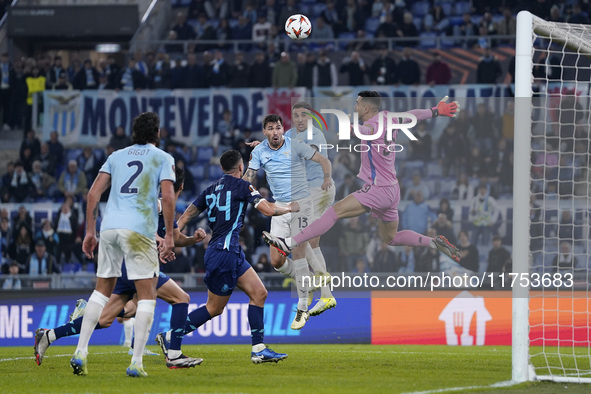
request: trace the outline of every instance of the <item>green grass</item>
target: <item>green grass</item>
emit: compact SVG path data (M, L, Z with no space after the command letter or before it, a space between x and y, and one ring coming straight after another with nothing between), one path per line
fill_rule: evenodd
M170 370L165 368L163 356L144 356L144 366L149 375L146 379L131 379L124 375L131 358L120 346L91 346L88 361L89 376L74 376L69 365L70 356L75 348L71 346L51 346L41 366L37 366L34 360L32 347L0 347L0 392L103 392L131 393L140 392L163 393L179 392L252 393L290 393L294 392L351 393L367 392L376 393L398 393L477 386L475 390L463 389L455 392L488 392L495 391L523 393L591 392L591 385L540 383L528 383L507 388L486 388L486 386L511 379L511 347L388 346L366 345L275 345L274 350L288 353L290 358L279 363L255 365L250 362L250 346L205 345L201 346L183 346L187 355L206 359L200 367L184 370ZM157 347L150 346L150 350L159 351Z

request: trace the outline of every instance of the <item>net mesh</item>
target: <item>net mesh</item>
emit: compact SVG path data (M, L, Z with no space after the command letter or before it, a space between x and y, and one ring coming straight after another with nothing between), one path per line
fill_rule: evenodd
M589 184L591 179L590 162L590 86L591 26L554 23L534 18L532 84L532 136L530 214L530 276L532 280L529 305L530 313L529 319L530 361L537 375L555 378L591 378L591 346L589 283L590 285L591 249L589 225L591 191ZM539 283L535 283L534 278L539 278Z

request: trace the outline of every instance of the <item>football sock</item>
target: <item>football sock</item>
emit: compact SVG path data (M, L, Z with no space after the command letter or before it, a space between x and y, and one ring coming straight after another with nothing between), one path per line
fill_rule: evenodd
M303 259L294 260L293 263L295 269L296 277L296 285L298 297L298 309L304 311L308 311L308 286L304 284L304 277L310 275L308 264L306 258L301 258Z
M296 274L295 273L293 260L289 258L287 258L284 263L281 267L274 269L281 273L285 276L293 278L295 278Z
M81 353L83 357L86 357L88 353L88 344L91 336L98 322L103 309L109 298L98 291L94 290L88 301L84 316L82 318L80 331L80 335L76 351Z
M188 309L188 303L180 303L172 305L172 309L171 316L170 320L171 332L170 350L180 350L181 348L182 338L184 334L186 321L187 321Z
M335 209L331 206L323 215L307 227L303 229L300 233L291 238L287 238L286 242L290 248L298 245L306 241L320 236L324 234L334 226L338 219Z
M391 240L388 244L392 246L400 246L427 247L431 245L432 238L426 236L409 230L404 230L396 233L395 237Z
M250 304L248 310L248 319L251 329L251 336L253 348L253 350L255 345L262 344L264 340L264 309L265 308Z
M124 337L125 337L124 341L124 345L132 346L133 331L134 325L134 318L130 318L132 319L125 320L122 322L124 329Z
M324 275L329 274L326 267L326 263L322 252L319 246L318 248L311 249L315 256L316 260L320 267ZM321 287L321 298L332 298L333 296L329 286L329 280L325 285Z
M134 325L135 339L134 349L132 359L132 364L134 360L141 369L143 366L143 352L147 342L153 321L156 302L156 300L147 299L143 299L138 301Z
M184 334L187 334L195 330L206 322L211 319L211 316L207 309L205 305L188 314L187 319L184 330ZM171 339L172 341L172 334Z
M51 329L48 335L49 342L51 343L60 338L75 335L80 334L83 316L78 318L61 326ZM95 330L104 328L98 322L95 327Z

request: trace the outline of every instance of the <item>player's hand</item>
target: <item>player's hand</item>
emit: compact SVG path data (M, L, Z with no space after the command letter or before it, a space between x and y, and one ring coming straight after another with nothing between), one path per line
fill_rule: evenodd
M460 111L460 106L458 102L454 101L450 103L445 102L450 98L446 95L437 105L437 106L432 108L432 110L437 110L437 116L455 117Z
M158 250L160 250L160 245L162 245L162 244L164 240L164 239L157 234L156 233L155 238L157 245Z
M173 237L172 232L167 232L165 237L162 243L161 242L160 252L160 256L161 260L168 262L169 261L174 260L174 251L173 253L174 245L174 241Z
M300 211L300 207L298 202L293 202L289 204L290 212L298 212Z
M96 248L97 244L97 240L95 235L93 234L89 234L87 233L85 237L82 245L82 249L85 254L87 258L91 259L94 258L94 249Z
M323 184L321 185L321 189L325 191L327 191L331 186L332 188L333 182L331 178L325 178Z
M246 145L250 147L254 148L260 144L262 142L258 141L253 141L251 142L245 142L245 146Z
M195 243L201 242L206 236L206 232L201 228L198 228L194 233L193 237L195 241Z

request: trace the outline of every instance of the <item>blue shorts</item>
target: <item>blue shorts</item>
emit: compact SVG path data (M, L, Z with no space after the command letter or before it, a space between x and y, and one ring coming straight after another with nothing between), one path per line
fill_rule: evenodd
M133 280L128 279L126 272L122 270L122 276L118 278L116 284L113 294L119 294L117 295L126 294L131 298L137 291ZM165 274L160 271L157 284L156 289L160 288L163 284L164 285L170 278Z
M230 296L236 285L238 280L251 266L246 260L242 250L238 253L215 248L207 248L205 255L205 266L206 272L204 281L207 286L208 290L217 295L222 296Z

